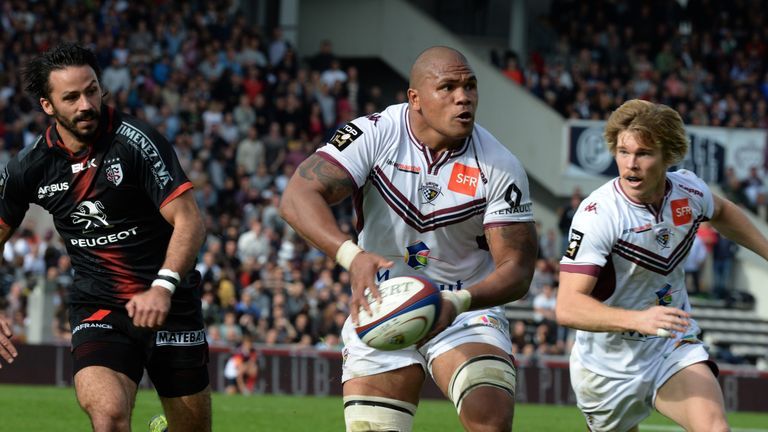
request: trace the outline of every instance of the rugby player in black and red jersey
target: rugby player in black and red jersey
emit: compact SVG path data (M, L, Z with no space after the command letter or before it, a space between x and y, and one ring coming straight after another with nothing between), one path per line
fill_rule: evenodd
M94 431L128 431L137 388L145 368L160 397L171 431L209 431L211 427L210 389L207 369L208 351L201 311L199 275L193 267L205 235L204 225L191 191L192 186L180 166L172 147L163 136L147 124L104 104L99 69L94 53L76 44L64 43L28 61L23 72L27 92L39 102L43 110L56 121L36 141L10 160L0 178L0 244L8 240L32 202L48 210L71 258L76 275L70 295L70 314L74 378L77 400L89 416ZM8 362L16 351L9 345L7 323L0 323L0 353Z

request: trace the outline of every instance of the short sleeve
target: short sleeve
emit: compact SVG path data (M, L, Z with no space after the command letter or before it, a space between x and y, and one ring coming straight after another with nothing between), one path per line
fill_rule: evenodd
M529 222L534 220L533 211L533 205L530 193L527 175L520 161L512 154L508 152L498 154L492 158L493 169L488 171L487 197L486 212L483 221L484 225L514 222Z
M24 184L21 171L17 160L13 158L0 173L0 224L5 225L11 228L15 228L20 225L29 207L29 203L26 198L28 195L23 186Z
M561 269L567 271L569 265L591 265L601 267L605 265L617 239L614 228L616 224L612 215L613 213L603 206L601 211L584 211L586 201L591 203L595 201L589 198L580 204L579 208L575 214L568 235L568 243L561 262Z
M714 197L708 185L694 173L688 170L682 169L675 172L681 175L685 182L692 186L693 190L702 191L699 195L703 195L701 198L701 212L707 219L711 219L714 213Z
M326 145L317 150L335 161L350 175L358 187L362 187L365 183L371 170L375 164L377 157L384 145L388 142L386 130L393 126L388 118L375 114L371 116L358 118L340 127Z
M167 203L187 190L192 188L192 184L188 179L181 166L174 150L170 143L160 133L146 126L143 130L149 139L140 148L141 155L136 158L139 174L145 191L158 208L162 208Z

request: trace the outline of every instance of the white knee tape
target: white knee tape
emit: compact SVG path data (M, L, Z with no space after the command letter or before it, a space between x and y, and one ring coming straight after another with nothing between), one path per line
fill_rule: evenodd
M378 397L353 395L344 397L344 413L347 432L410 432L412 428L413 418L417 407L410 403L394 399Z
M485 386L496 387L508 392L514 400L516 384L516 370L509 360L495 355L484 355L467 360L455 370L448 387L448 393L457 410L460 414L463 400L469 393L478 387Z

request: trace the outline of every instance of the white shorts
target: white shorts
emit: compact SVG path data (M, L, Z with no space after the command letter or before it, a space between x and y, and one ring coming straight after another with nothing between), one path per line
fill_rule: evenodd
M575 393L578 407L584 415L592 432L621 432L628 431L650 415L652 409L655 405L655 401L658 390L677 372L693 364L709 360L709 356L701 342L693 344L683 344L672 351L667 357L659 356L656 361L642 373L622 379L618 378L609 378L595 373L583 367L577 357L572 356L570 360L570 372L571 384Z
M425 372L430 370L432 360L447 351L465 343L487 343L500 348L510 355L512 350L508 321L500 307L463 313L457 317L453 324L417 350L415 346L393 351L382 351L369 347L359 339L349 317L345 322L342 332L344 345L343 354L343 369L342 382L358 377L373 375L405 367L414 364L420 364Z

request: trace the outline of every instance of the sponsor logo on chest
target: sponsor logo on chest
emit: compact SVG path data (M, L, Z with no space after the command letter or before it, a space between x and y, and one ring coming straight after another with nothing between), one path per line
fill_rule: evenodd
M61 183L56 183L48 185L42 186L38 189L38 199L48 198L59 192L67 191L69 188L69 182L59 182Z
M682 199L672 200L671 203L671 208L674 225L677 226L687 224L692 221L692 210L690 206L687 197Z
M97 159L93 158L82 162L71 164L72 173L74 174L96 167L96 160Z
M454 192L474 197L476 193L477 188L480 177L480 169L476 167L472 167L459 163L455 163L453 167L448 185L448 189Z

